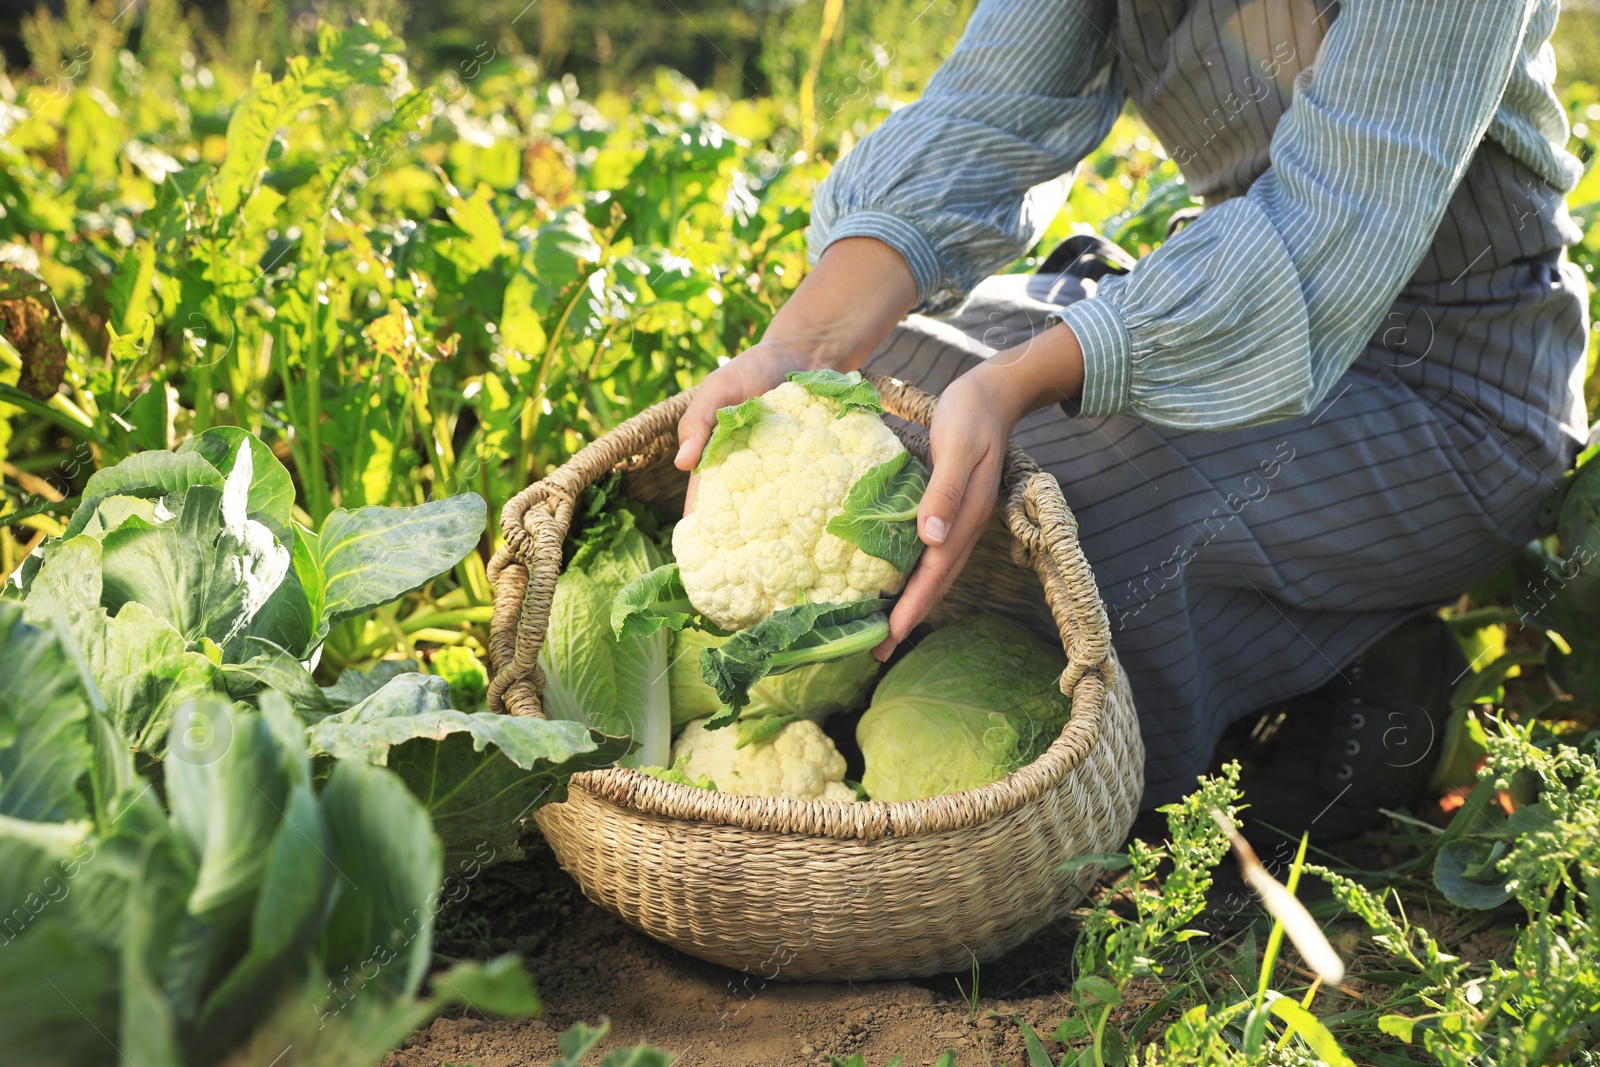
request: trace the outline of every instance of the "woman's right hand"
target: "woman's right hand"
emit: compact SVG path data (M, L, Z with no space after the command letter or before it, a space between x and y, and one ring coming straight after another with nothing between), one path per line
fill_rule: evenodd
M872 237L843 238L829 245L813 270L774 317L762 340L706 376L678 425L680 446L673 463L681 470L693 471L716 424L716 411L765 392L782 383L791 372L813 369L855 370L917 301L917 284L901 253ZM693 509L697 481L691 473L684 514Z
M762 341L711 372L700 384L693 399L678 424L679 448L673 463L681 470L690 471L697 465L705 445L715 426L717 409L739 404L750 397L766 392L782 383L791 372L817 368L826 365L801 346L780 341Z

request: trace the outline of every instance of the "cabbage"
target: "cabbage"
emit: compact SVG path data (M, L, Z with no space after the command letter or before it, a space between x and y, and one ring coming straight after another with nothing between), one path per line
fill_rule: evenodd
M639 746L619 763L628 767L665 765L670 759L671 714L668 687L668 633L663 630L647 636L615 637L610 626L612 600L624 586L662 564L662 552L640 528L633 512L620 506L592 525L555 585L548 630L539 661L546 676L544 711L549 718L577 721L608 735L631 737Z
M1067 663L1062 651L1019 624L997 616L978 615L961 618L931 633L885 674L855 732L866 765L861 783L872 800L913 800L987 785L1039 757L1057 737L1070 716L1071 700L1059 690L1059 678Z
M750 688L750 702L740 713L741 720L770 715L799 715L819 722L831 715L861 706L881 666L868 650L840 659L765 677ZM674 634L671 647L672 663L669 673L672 725L674 732L695 719L713 717L723 705L715 690L702 679L701 651L719 647L729 638L687 628Z

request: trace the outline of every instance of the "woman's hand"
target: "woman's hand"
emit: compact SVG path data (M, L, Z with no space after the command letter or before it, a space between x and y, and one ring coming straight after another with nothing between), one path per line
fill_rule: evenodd
M1083 368L1081 349L1069 328L1060 324L1016 348L1000 352L948 385L938 400L930 428L931 476L919 506L918 527L925 549L890 615L890 636L873 651L883 661L946 594L987 527L998 501L998 490L1008 441L1018 420L1028 413L1081 391Z
M690 470L697 464L704 446L715 426L717 410L725 406L736 405L751 397L767 391L782 383L790 372L817 368L826 365L800 344L763 340L713 371L703 380L678 425L679 447L674 462L679 469Z
M716 411L781 385L789 372L812 369L852 370L858 368L877 345L917 302L917 283L903 257L889 245L870 237L844 238L829 245L816 266L772 320L761 341L708 375L678 425L680 446L673 463L681 470L693 471L714 428ZM697 480L691 475L684 512L692 511Z

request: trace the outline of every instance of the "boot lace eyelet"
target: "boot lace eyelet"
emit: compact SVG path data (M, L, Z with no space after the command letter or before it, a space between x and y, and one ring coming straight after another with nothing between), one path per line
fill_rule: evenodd
M1337 773L1338 779L1342 781L1348 780L1353 777L1353 767L1347 763L1341 765Z
M1352 756L1358 755L1362 749L1359 741L1355 739L1349 739L1346 744L1346 754Z
M1365 725L1365 718L1363 714L1359 712L1355 712L1350 714L1349 723L1350 729L1359 731L1363 729Z

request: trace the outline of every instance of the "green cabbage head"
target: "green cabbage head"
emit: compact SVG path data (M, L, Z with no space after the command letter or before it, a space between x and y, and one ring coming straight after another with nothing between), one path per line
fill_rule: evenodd
M961 618L931 633L885 674L855 732L865 765L862 783L870 799L884 801L914 800L978 787L998 780L1041 755L1059 735L1071 714L1071 699L1059 690L1059 676L1067 665L1063 651L1020 624L997 616L976 615Z
M868 650L840 659L767 676L750 688L750 703L739 712L742 719L771 715L798 715L818 722L838 712L861 708L882 666ZM693 720L715 716L723 705L715 690L702 679L701 650L720 646L729 638L687 628L672 634L672 663L669 674L672 726L674 733Z

